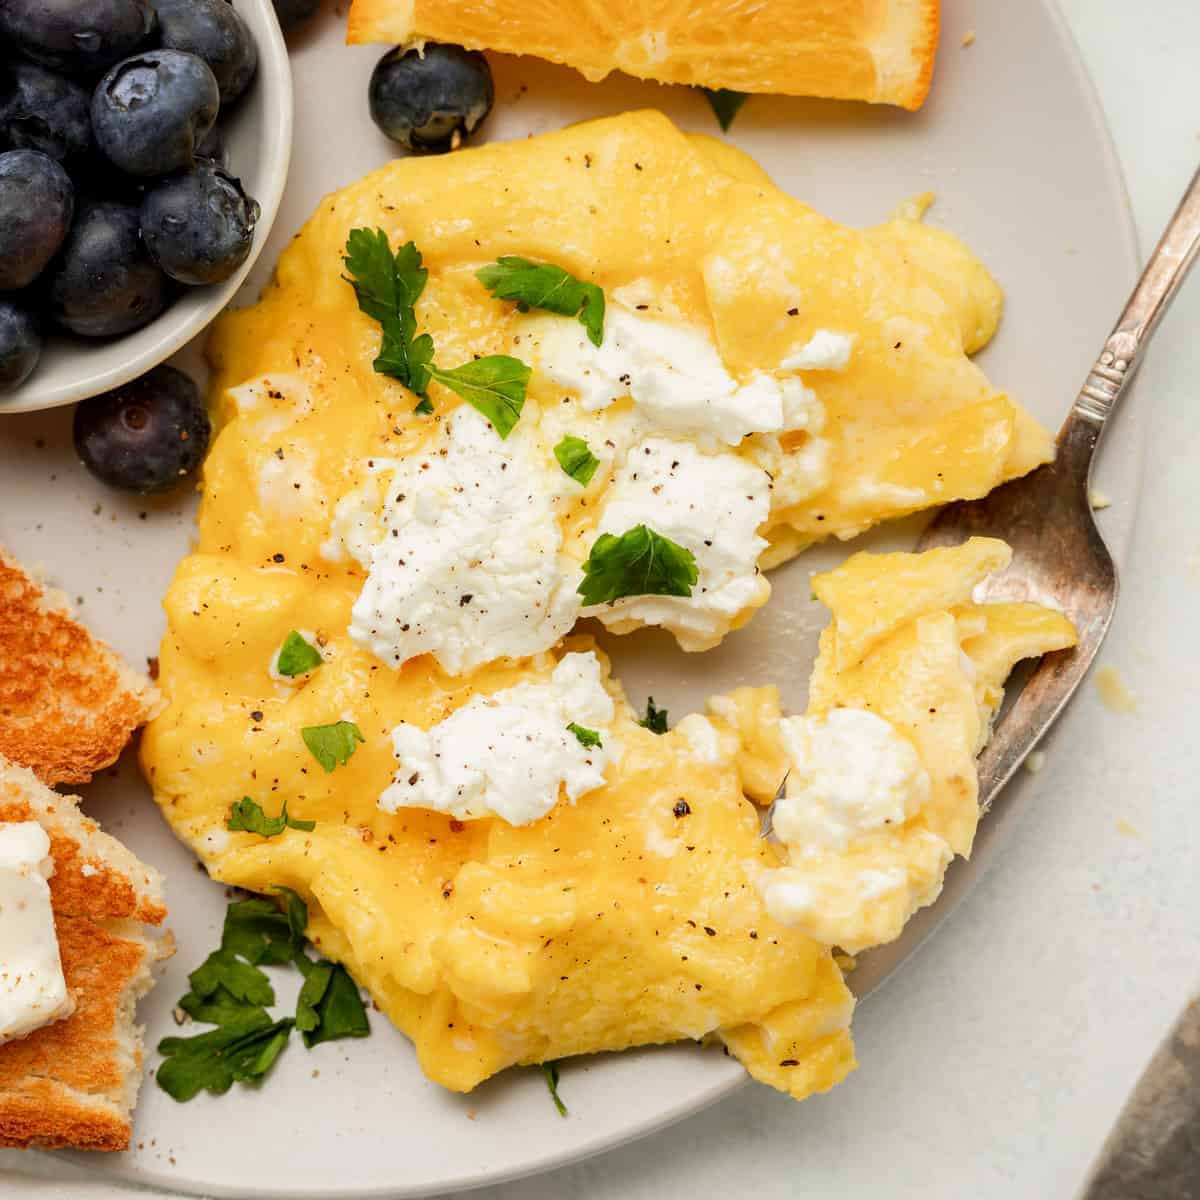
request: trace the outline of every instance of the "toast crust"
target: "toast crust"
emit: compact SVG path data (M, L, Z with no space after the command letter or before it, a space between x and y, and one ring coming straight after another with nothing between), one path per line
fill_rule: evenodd
M151 932L166 916L159 875L79 811L74 798L62 796L42 786L30 771L0 762L0 822L36 820L49 834L55 870L49 885L64 976L76 1003L72 1014L0 1047L0 1146L75 1147L108 1151L127 1148L131 1131L131 1112L142 1070L140 1034L132 1022L135 1000L151 987L153 963L173 952L172 938Z
M83 783L116 760L135 729L153 717L162 706L157 690L123 663L117 654L74 619L64 598L41 587L0 548L0 756L29 768L47 785Z

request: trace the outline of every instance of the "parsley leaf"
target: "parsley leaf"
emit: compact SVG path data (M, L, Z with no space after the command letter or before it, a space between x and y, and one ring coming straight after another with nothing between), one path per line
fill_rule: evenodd
M555 446L553 452L557 461L564 472L584 487L589 484L599 464L599 460L592 452L584 439L568 434Z
M657 708L652 697L648 697L646 716L638 721L639 725L658 735L662 735L668 733L668 710Z
M430 374L433 379L449 388L469 403L488 419L502 439L506 438L519 421L532 368L515 358L504 355L489 355L466 363L454 369L444 370L435 366L430 366Z
M370 1027L358 989L343 965L309 958L303 947L308 918L307 904L293 889L281 886L276 888L287 900L283 910L263 896L233 903L227 909L220 948L188 977L193 989L181 999L178 1006L195 1020L216 1025L217 1029L191 1037L162 1039L158 1047L165 1059L156 1072L157 1083L175 1099L185 1102L203 1089L221 1095L235 1082L262 1078L283 1050L294 1027L300 1030L308 1047L340 1037L369 1035ZM304 976L295 1017L273 1021L264 1008L276 1000L268 977L256 963L294 963Z
M540 1065L542 1071L553 1102L561 1117L568 1117L568 1109L558 1094L559 1072L556 1062L548 1062Z
M237 1003L254 1007L263 1007L275 1003L274 991L267 976L258 966L237 957L236 953L223 944L222 948L210 954L202 964L188 975L193 996L202 1002L216 996L221 1004Z
M298 995L295 1019L297 1029L303 1034L311 1032L321 1023L317 1007L327 991L333 972L334 964L326 961L314 962L304 955L304 960L309 964L308 968L298 963L306 977Z
M295 921L272 901L264 897L257 897L231 904L227 910L222 938L222 949L240 956L253 964L280 964L292 961L303 939L304 923L297 930ZM303 909L303 901L297 900ZM305 909L303 920L307 922Z
M301 735L304 743L326 772L332 772L338 764L345 765L358 747L355 743L366 743L360 728L353 722L343 720L333 724L302 728Z
M709 102L722 130L727 133L737 114L748 98L746 93L728 89L717 89L701 88Z
M574 722L567 724L567 729L572 733L583 747L588 748L596 747L602 748L601 735L596 731L582 726Z
M422 266L422 256L411 240L393 254L383 229L356 228L349 233L343 261L349 274L345 278L354 288L360 310L378 322L382 329L381 349L373 364L376 371L398 380L420 396L425 396L435 346L429 334L416 335L415 305L427 282L428 270Z
M275 665L278 674L290 678L309 673L322 665L324 660L319 650L313 646L298 632L294 630L289 632L279 651Z
M219 986L209 995L203 998L191 990L180 999L178 1007L197 1021L210 1024L224 1025L239 1019L251 1012L266 1012L262 1006L250 1004L238 999L225 986Z
M218 1095L226 1093L234 1081L249 1081L263 1077L285 1047L294 1022L289 1018L273 1022L262 1009L247 1012L209 1032L186 1038L172 1037L161 1040L157 1050L166 1057L155 1074L158 1085L177 1101L188 1101L203 1089Z
M303 831L312 831L315 827L315 821L307 821L291 818L287 811L287 800L283 802L281 813L278 817L268 817L258 803L249 797L244 797L240 800L234 802L226 821L226 829L230 831L244 831L257 834L266 838L277 836L286 828L290 828Z
M689 550L641 524L619 536L607 532L598 538L583 566L584 576L577 589L586 606L613 602L626 596L657 595L690 596L699 576L694 555Z
M364 1037L370 1034L369 1022L358 988L344 966L323 960L313 963L309 959L311 965L305 969L306 978L298 1000L296 1022L308 1048L345 1037Z
M519 256L504 256L476 272L476 276L496 299L516 301L522 311L535 308L561 315L576 317L584 327L591 342L598 347L602 344L605 313L605 294L598 285L581 281L562 268L552 264L534 262Z

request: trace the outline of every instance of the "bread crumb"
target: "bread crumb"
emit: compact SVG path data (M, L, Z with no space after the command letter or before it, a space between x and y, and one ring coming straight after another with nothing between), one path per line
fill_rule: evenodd
M1046 760L1046 755L1044 751L1036 750L1029 754L1024 763L1025 769L1032 774L1037 774L1044 768Z
M1111 711L1122 714L1131 714L1137 711L1138 705L1137 699L1128 688L1119 671L1113 666L1103 666L1096 671L1095 684L1103 702Z
M1089 493L1089 502L1092 509L1096 511L1106 509L1112 505L1112 500L1103 492L1098 489L1091 489Z
M974 30L969 30L963 36L961 42L962 48L967 48L974 44L976 40L976 34Z
M1145 837L1140 830L1127 820L1123 818L1118 818L1116 822L1117 831L1124 836L1139 838Z

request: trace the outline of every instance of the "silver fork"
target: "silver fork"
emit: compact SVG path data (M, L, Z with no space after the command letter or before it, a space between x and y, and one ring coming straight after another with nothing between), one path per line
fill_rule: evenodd
M920 540L918 549L957 544L973 534L1005 539L1014 550L1011 564L985 581L980 594L985 602L1028 600L1059 605L1075 625L1080 637L1076 648L1047 655L1034 670L1000 722L979 759L979 808L986 813L999 791L1042 738L1082 682L1110 626L1118 595L1117 569L1095 522L1089 495L1093 460L1108 420L1122 398L1157 325L1200 250L1200 170L1191 183L1058 433L1056 461L977 500L952 504L940 512Z
M1035 601L1060 607L1077 627L1080 643L1073 649L1045 655L999 723L979 759L979 805L986 812L1005 783L1036 746L1082 682L1110 626L1118 594L1117 569L1095 522L1090 497L1091 468L1107 422L1123 395L1157 325L1200 250L1200 174L1198 170L1058 433L1056 461L977 500L950 504L939 513L919 541L918 550L957 544L974 535L1000 537L1014 549L1010 566L987 579L977 595L985 601ZM763 836L773 839L774 802L762 818ZM776 796L776 804L786 790L786 775Z

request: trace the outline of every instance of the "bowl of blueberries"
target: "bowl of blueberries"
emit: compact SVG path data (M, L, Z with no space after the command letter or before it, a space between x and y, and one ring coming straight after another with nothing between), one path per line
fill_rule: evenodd
M287 53L273 1L269 0L133 0L0 0L0 414L61 406L116 388L161 363L209 324L233 297L266 239L284 188L291 149L292 95Z

